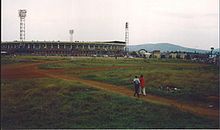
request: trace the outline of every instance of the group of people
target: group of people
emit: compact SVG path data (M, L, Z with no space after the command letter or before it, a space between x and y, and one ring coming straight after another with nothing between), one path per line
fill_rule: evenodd
M134 87L135 93L134 91L134 96L138 95L136 96L140 97L138 96L142 94L145 96L146 96L145 87L145 83L143 75L141 75L138 79L138 76L135 76L134 80L133 78Z

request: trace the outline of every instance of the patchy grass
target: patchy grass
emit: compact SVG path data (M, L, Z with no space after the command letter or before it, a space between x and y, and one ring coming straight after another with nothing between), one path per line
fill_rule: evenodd
M56 56L27 56L29 55L25 56L18 56L20 55L16 56L8 55L6 56L1 56L1 64L8 64L23 63L37 62L40 61L52 61L61 60L66 61L64 60L68 60L70 59L66 57Z
M35 61L31 59L27 59L17 58L14 56L1 56L1 65L11 64L26 63L30 63Z
M125 66L134 65L135 63L134 61L129 59L113 60L113 58L106 58L108 59L102 58L93 58L87 57L89 58L69 58L69 60L64 62L65 63L56 63L56 65L63 67L61 68L69 69L73 69L78 68L76 69L83 68L91 68L104 67L121 66ZM40 65L39 67L42 69L50 69L55 64L51 63L46 64L48 65Z
M86 73L81 73L80 77L86 79L94 80L123 86L131 88L131 81L135 75L140 76L138 75L143 74L145 78L146 84L147 89L148 93L169 97L182 100L187 101L191 100L202 101L206 100L206 97L211 96L219 96L219 76L218 74L219 70L217 66L205 64L197 64L193 63L181 62L182 63L171 61L172 62L156 61L151 61L145 62L137 59L137 63L138 64L134 65L133 61L130 62L135 66L130 66L129 68L124 68L112 69L101 71L86 71ZM180 90L179 91L169 92L164 90L160 88L166 86L172 86Z
M26 80L2 81L1 84L1 129L18 128L219 128L218 121L207 119L203 117L198 117L188 113L180 111L174 108L156 105L132 98L98 90L81 84L77 82L73 82L47 78L42 78L38 79Z
M145 78L148 93L173 98L184 101L206 101L206 97L213 96L219 97L219 68L216 66L207 64L193 63L191 61L183 60L175 60L171 59L167 60L151 59L147 60L141 59L124 59L104 58L90 58L52 57L32 57L32 59L39 59L43 58L45 60L56 60L61 59L65 61L61 63L55 63L43 64L38 67L42 69L61 68L66 70L66 74L70 76L74 75L86 79L99 81L131 88L131 81L135 75L143 74ZM171 86L175 87L181 91L170 92L162 90L161 88L166 86ZM127 67L125 68L112 68L114 67ZM28 59L31 59L29 56Z
M38 68L43 69L60 69L65 68L58 63L59 64L52 64L48 63L46 64L42 64L38 66Z

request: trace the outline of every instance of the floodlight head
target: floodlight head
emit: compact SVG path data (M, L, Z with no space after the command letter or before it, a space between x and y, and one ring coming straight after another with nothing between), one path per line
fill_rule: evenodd
M126 22L126 24L125 28L128 29L128 22Z
M74 33L74 30L69 30L69 33L72 34Z
M72 28L70 31L69 29L70 39L71 43L73 40L73 36L74 30Z
M19 10L19 17L23 18L27 16L26 15L27 12L24 8L23 10Z

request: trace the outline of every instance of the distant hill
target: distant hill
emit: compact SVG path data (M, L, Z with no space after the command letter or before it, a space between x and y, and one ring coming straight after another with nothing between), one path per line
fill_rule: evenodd
M129 46L129 51L137 51L141 49L144 49L150 52L154 50L160 50L161 52L172 51L178 51L191 52L195 52L195 51L199 53L206 53L210 51L208 50L203 50L191 48L188 48L177 45L172 44L168 43L157 43L155 44L149 44L133 45Z

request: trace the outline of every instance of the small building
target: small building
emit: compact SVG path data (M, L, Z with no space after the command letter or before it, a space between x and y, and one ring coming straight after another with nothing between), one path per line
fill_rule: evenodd
M172 52L169 54L169 58L176 59L176 58L179 59L185 59L187 55L187 53L186 52L182 52L178 51L180 52L175 51L177 52Z
M150 58L152 54L148 52L147 52L143 55L145 55L145 58L149 59Z
M138 51L138 53L140 57L149 58L151 57L151 53L148 52L144 49L142 49Z
M177 54L177 58L181 59L185 59L187 55L187 53L185 52L178 52Z
M189 57L192 59L208 59L209 57L209 55L208 54L204 54L194 53L191 53L187 54L191 56Z
M155 58L161 58L161 54L160 50L154 50L152 53L152 57Z
M141 57L145 57L145 53L148 52L144 49L142 49L138 51L139 56Z
M177 52L172 52L169 54L169 58L176 59L177 57Z
M170 53L168 52L162 52L161 54L161 58L163 58L168 59L170 55Z

